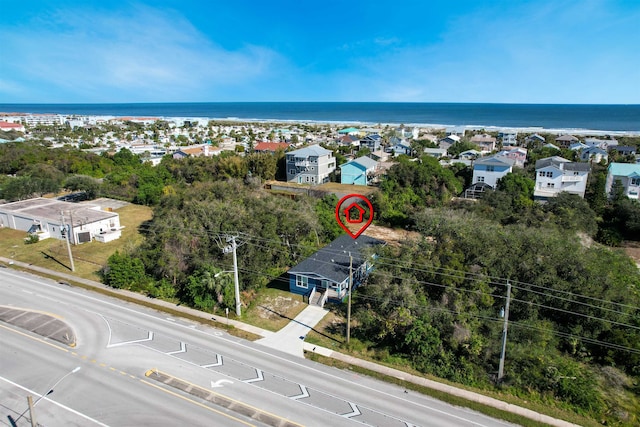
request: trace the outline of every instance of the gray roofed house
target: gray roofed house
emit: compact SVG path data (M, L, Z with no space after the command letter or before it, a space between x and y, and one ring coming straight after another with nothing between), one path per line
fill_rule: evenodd
M291 292L308 296L310 303L318 301L321 306L328 299L334 301L342 301L347 294L349 282L350 256L352 256L353 284L354 289L363 283L371 270L373 258L366 254L366 250L385 243L384 241L361 234L356 240L344 233L328 245L318 251L289 270L289 286Z
M534 191L534 199L540 201L545 201L552 197L556 197L560 192L566 192L584 197L588 175L590 171L590 165L587 163L572 162L561 157L554 156L536 161L535 167L536 173L536 183Z
M473 165L473 171L472 184L475 184L479 182L484 183L496 189L497 181L513 170L513 167L516 162L515 160L504 156L495 155L493 156L476 159Z
M331 150L328 150L316 144L286 153L286 165L287 181L314 185L324 183L329 181L329 176L336 168L336 161Z

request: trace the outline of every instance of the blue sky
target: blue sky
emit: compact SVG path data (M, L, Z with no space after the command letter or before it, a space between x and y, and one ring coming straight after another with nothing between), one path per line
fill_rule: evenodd
M640 104L640 0L447 0L391 1L329 0L137 1L33 1L26 7L22 1L0 0L0 103L169 102L276 101L575 103Z

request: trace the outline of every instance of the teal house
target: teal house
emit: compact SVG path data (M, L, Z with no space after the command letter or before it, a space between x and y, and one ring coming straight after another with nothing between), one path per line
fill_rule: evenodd
M350 161L340 166L341 174L341 184L368 185L375 174L377 166L377 162L369 157L365 156Z

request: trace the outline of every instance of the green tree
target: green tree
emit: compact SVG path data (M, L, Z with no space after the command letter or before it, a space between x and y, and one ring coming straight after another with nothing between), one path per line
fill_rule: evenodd
M106 265L102 272L103 276L103 282L107 285L115 288L139 290L145 288L148 284L149 280L145 273L144 265L139 259L117 251L109 257Z

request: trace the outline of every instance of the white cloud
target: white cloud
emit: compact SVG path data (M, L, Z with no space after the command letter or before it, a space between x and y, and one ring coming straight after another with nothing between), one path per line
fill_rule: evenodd
M269 74L271 65L279 59L277 53L264 47L247 45L237 50L227 50L208 39L175 11L161 11L143 6L138 6L124 12L93 13L78 11L58 13L42 25L31 24L20 27L0 30L6 56L3 74L10 71L12 75L3 75L3 79L8 86L29 86L29 81L47 85L47 95L33 84L33 99L42 99L62 91L73 94L73 99L50 99L49 102L82 101L105 102L110 101L215 100L216 94L222 87L241 85ZM5 92L0 86L0 93Z
M548 0L523 5L518 3L507 7L478 9L452 20L438 42L423 46L393 47L374 57L362 57L357 61L362 70L351 74L349 80L355 85L366 87L382 101L411 101L573 103L637 103L640 98L637 70L640 66L640 59L635 53L640 34L635 28L640 17L637 7L634 12L615 10L608 1L591 0L587 2L570 0L561 2Z

